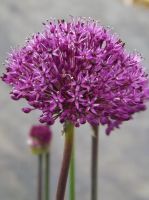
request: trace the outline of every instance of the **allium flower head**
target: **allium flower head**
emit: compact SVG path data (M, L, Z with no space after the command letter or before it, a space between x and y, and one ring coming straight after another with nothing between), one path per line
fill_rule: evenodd
M71 18L68 22L61 20L47 22L44 26L44 30L40 33L33 35L22 48L13 51L9 56L7 63L7 71L3 76L3 81L12 86L11 96L15 100L22 98L26 99L30 106L22 110L27 113L34 109L41 110L40 122L52 125L58 116L61 122L70 121L77 126L86 122L95 125L102 124L107 126L107 135L114 127L118 127L121 122L131 119L134 113L145 109L145 102L149 96L148 80L147 75L142 67L140 56L134 53L130 54L125 50L123 42L107 28L104 27L94 20L81 18Z
M51 142L52 137L52 133L48 126L40 125L35 125L37 126L32 126L32 127L29 134L29 138L28 142L33 152L37 154L43 153L48 151L49 146Z

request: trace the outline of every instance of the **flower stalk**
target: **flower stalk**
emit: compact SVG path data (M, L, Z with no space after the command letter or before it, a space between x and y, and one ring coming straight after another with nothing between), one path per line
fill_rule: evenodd
M45 182L45 200L49 200L50 196L50 191L49 182L50 168L49 170L50 162L50 154L48 151L45 155L45 178L44 176Z
M56 200L64 200L65 193L67 180L71 158L73 146L74 131L74 127L72 123L68 122L66 122L65 125L65 138L64 151L63 156L62 165L59 178L58 185L57 189Z
M75 153L74 144L73 146L71 158L70 166L69 173L69 200L75 200Z
M38 156L38 184L37 188L38 186L37 191L37 198L38 200L42 200L42 194L43 190L42 186L43 172L42 168L43 164L43 156L44 155L40 154Z
M98 145L99 141L98 143L99 135L99 127L97 126L92 126L92 127L94 134L92 136L92 142L91 163L91 200L97 200L98 198L98 191L97 193L98 187L98 147L99 149Z

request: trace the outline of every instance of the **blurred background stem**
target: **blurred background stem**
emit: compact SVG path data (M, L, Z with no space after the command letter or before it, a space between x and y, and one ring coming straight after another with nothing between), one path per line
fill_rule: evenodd
M45 155L45 177L44 175L45 181L45 189L44 187L45 191L45 200L49 200L50 194L50 188L49 181L50 169L49 164L50 166L50 154L48 151Z
M98 189L98 147L99 149L98 145L99 141L98 143L99 137L99 126L92 126L93 133L92 137L91 152L91 200L99 200L97 191Z
M37 198L38 200L42 200L42 188L43 190L42 185L43 172L42 168L43 164L43 156L44 155L40 154L38 156L38 183L37 194Z

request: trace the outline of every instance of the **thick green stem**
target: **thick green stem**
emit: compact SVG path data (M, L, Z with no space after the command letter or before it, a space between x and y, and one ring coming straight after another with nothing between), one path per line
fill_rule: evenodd
M50 191L49 184L49 177L50 171L49 173L50 168L49 170L50 155L48 151L45 155L45 178L44 176L45 180L45 200L49 200Z
M58 184L56 198L56 200L64 200L65 193L67 180L69 168L71 157L73 145L74 125L68 122L65 125L65 140L64 149L62 165L60 174Z
M38 200L42 200L42 188L43 190L42 185L43 172L42 168L43 162L43 155L41 154L39 155L38 156L38 189L36 190L38 190L37 194L37 198Z
M69 200L75 200L75 152L74 145L73 143L73 148L72 152L70 165L69 174Z
M92 126L92 127L94 134L92 137L92 150L90 151L92 151L91 155L92 153L91 158L92 156L91 161L91 200L97 200L98 198L97 189L98 191L98 144L99 130L98 126Z

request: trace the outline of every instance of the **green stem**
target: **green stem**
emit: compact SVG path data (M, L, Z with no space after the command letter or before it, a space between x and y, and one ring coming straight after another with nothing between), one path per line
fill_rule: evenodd
M91 166L91 200L97 200L98 198L97 190L98 188L97 189L98 185L98 144L99 130L98 126L92 126L92 127L94 134L92 137L92 151Z
M49 184L49 173L50 175L49 171L51 169L49 169L50 155L48 151L45 155L45 200L49 200L50 191Z
M75 200L75 157L74 153L75 155L74 148L74 144L73 147L72 152L70 165L69 174L69 199L71 200Z
M74 128L73 124L68 122L66 122L65 125L65 142L64 147L63 158L61 170L58 183L56 198L56 200L64 200L65 193L67 180L69 168L71 157L73 145Z
M42 169L43 161L43 157L41 153L39 156L38 154L38 187L37 191L38 189L37 198L38 200L42 200L42 179L43 175L42 171L43 173Z

